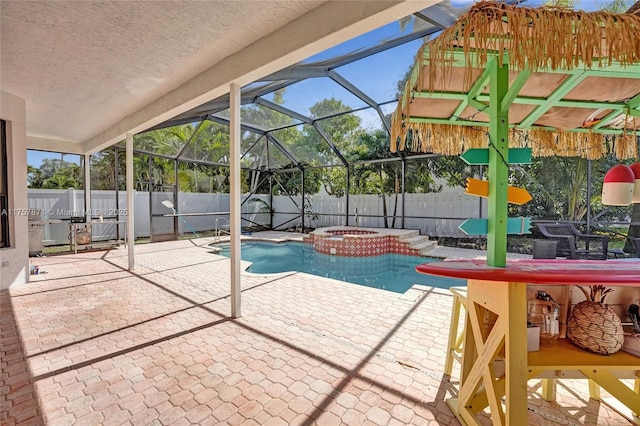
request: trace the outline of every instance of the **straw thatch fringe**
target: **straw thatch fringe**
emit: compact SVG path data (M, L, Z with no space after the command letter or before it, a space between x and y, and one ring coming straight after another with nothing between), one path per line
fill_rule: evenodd
M399 143L394 145L392 139L392 151L408 149L413 152L433 153L444 155L459 155L468 149L475 148L486 148L489 146L488 127L476 127L440 124L422 123L406 123L402 133L403 137L398 138ZM521 140L521 135L512 129L509 136L510 140ZM510 146L526 146L525 143L519 141Z
M609 136L613 143L607 143L607 135L597 133L553 132L542 129L533 129L527 132L511 129L509 136L509 147L531 147L534 157L562 156L567 157L581 157L594 160L601 158L610 153L614 154L619 160L638 158L638 149L637 134L634 130L621 135ZM425 123L405 123L401 133L393 132L401 136L396 139L399 143L394 144L392 139L392 151L408 149L413 152L434 153L444 155L459 155L469 148L488 148L488 128Z
M638 157L638 149L637 136L635 132L630 132L622 135L610 136L612 143L607 143L607 136L599 133L550 132L545 130L534 129L526 133L526 142L532 149L533 156L538 157L554 156L579 157L595 160L611 153L621 160L634 158Z
M552 132L544 130L532 129L528 134L528 139L532 148L533 155L537 157L556 156L574 157L575 156L590 159L595 159L602 158L608 152L605 140L605 135L596 133Z
M480 2L437 38L429 43L429 62L432 68L440 67L439 76L445 76L452 65L454 54L452 47L462 47L466 60L466 79L471 80L470 68L483 68L496 52L506 52L511 69L522 70L526 68L535 71L549 67L553 69L573 69L577 67L593 68L619 62L622 66L638 63L640 59L640 16L631 14L623 15L604 11L588 12L554 8L527 8L492 2ZM435 73L430 73L430 87L434 86ZM498 55L499 66L503 64L504 55ZM472 50L476 55L476 61L472 62Z
M410 125L409 127L411 134L412 151L417 152L424 152L435 153L445 155L460 155L463 151L463 147L468 148L475 147L482 138L486 139L482 133L486 131L464 126L433 124L424 124L420 125ZM478 132L481 132L479 136Z
M621 135L617 135L614 140L614 148L615 156L620 159L627 159L638 158L638 137L637 132L633 131Z
M417 81L420 76L422 68L422 49L420 49L414 61L414 64L408 80L405 84L405 88L399 100L396 109L392 115L391 120L391 135L390 152L396 152L397 150L404 151L407 137L407 133L405 127L405 119L410 116L410 107L412 94L417 85Z

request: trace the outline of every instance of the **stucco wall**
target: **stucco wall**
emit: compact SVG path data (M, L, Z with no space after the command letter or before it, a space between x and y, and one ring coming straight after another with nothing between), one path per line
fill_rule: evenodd
M27 195L26 126L25 100L3 91L0 94L0 119L7 121L7 155L9 194L9 205L10 247L0 250L0 289L4 289L27 282L29 278L28 259L28 237L27 218L26 214L19 214L21 209L27 210Z

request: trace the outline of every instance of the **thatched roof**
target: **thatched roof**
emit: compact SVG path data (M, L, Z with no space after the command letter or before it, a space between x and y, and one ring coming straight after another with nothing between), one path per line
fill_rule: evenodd
M392 149L439 153L449 155L458 154L469 147L487 147L489 82L486 68L496 62L499 66L508 61L513 102L509 108L509 121L512 131L509 146L530 146L535 156L557 155L599 158L611 150L620 158L637 157L636 131L640 126L640 15L603 12L583 12L554 8L526 8L484 1L476 5L436 39L424 44L417 55L412 73L392 118Z

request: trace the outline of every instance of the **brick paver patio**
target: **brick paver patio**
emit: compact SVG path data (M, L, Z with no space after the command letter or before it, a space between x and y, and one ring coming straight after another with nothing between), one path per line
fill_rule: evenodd
M242 276L242 318L229 319L229 260L211 253L207 239L136 245L136 270L126 271L126 249L33 259L46 274L33 276L34 282L1 292L0 424L103 425L191 424L346 425L458 425L444 400L456 390L443 370L452 297L447 290L416 286L403 295L299 273ZM617 425L630 423L607 405L589 399L585 382L565 380L559 384L557 402L548 404L539 397L540 381L531 380L528 423L536 425L559 424Z

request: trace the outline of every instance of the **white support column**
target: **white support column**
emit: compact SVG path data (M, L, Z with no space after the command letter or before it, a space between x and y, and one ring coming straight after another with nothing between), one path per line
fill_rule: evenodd
M240 275L241 269L241 248L240 244L241 226L241 206L240 202L241 196L240 166L241 146L240 113L240 86L233 82L230 86L230 224L231 294L231 317L236 318L241 316L241 279Z
M91 154L84 154L84 196L85 204L84 202L85 215L87 223L90 223L92 214L91 205L91 189L90 168Z
M134 218L134 201L133 162L133 135L128 133L126 135L126 188L127 210L127 223L126 228L128 256L128 270L134 270L134 243L135 239Z

